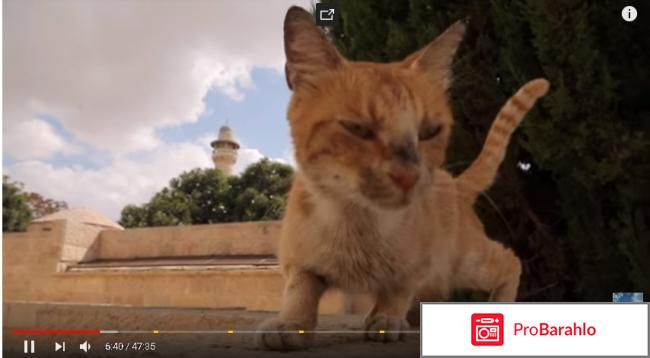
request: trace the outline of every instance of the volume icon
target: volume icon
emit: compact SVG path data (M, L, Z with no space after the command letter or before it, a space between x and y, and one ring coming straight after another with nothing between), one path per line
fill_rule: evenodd
M88 352L90 350L91 346L87 341L85 341L81 344L80 345L80 350L85 351L83 352Z

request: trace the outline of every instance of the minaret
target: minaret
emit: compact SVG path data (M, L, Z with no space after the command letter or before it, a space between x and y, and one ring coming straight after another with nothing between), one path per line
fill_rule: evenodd
M240 146L235 139L232 130L228 125L225 125L220 128L218 138L210 143L213 149L212 158L216 169L221 170L226 175L233 175L233 167L237 159L237 152Z

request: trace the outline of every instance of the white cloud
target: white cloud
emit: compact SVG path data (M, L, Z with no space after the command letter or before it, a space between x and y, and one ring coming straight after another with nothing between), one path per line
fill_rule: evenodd
M259 150L251 148L247 148L241 147L238 153L238 159L236 164L234 168L234 173L240 173L244 171L248 166L260 160L265 157Z
M191 143L183 143L162 147L135 159L118 159L108 166L100 169L91 169L76 167L55 167L43 161L32 160L17 163L4 170L12 179L25 183L27 191L33 191L54 199L67 201L71 207L87 207L92 208L114 219L118 219L121 209L128 203L140 204L149 200L153 194L168 184L169 180L184 171L199 167L211 167L212 163L208 152L203 146Z
M245 88L250 88L253 84L250 74L250 70L246 65L242 64L228 68L218 63L211 63L208 58L204 57L203 59L199 60L194 68L194 74L197 78L202 79L205 85L219 90L234 100L240 101L245 98L241 90Z
M8 123L4 128L4 146L12 148L11 154L16 159L36 158L45 159L50 157L58 152L69 154L76 152L79 149L68 143L56 133L53 127L47 122L43 120L35 118L31 118L15 123Z
M142 1L9 0L4 2L4 103L7 115L4 120L10 126L19 127L18 123L39 113L48 113L58 118L65 129L82 141L119 156L141 150L151 150L162 144L155 134L155 128L195 121L204 108L203 98L210 88L216 88L237 101L243 98L243 89L252 86L250 72L254 66L281 69L284 61L282 39L282 19L287 8L295 2L309 8L309 0L255 1L234 1L173 0L160 2ZM4 132L5 148L13 156L25 147L17 140L7 141L10 132ZM44 150L36 153L23 151L25 157L39 158L48 155ZM62 150L56 146L49 151ZM13 116L24 112L26 116Z

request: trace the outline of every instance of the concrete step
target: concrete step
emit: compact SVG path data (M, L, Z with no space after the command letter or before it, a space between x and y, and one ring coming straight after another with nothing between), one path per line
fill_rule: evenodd
M273 255L213 255L211 256L188 256L166 257L156 257L125 259L100 259L69 265L65 271L72 272L97 271L107 270L112 271L143 270L178 270L182 269L191 270L233 270L262 269L267 268L276 269L279 267L277 258Z

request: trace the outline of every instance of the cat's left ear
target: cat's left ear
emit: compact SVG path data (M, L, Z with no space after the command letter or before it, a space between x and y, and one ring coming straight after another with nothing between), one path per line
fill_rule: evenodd
M439 82L444 89L448 89L451 83L452 77L452 61L459 45L463 38L466 27L462 20L458 20L434 40L424 47L410 55L402 61L404 65L413 69L420 70L430 75L435 82Z
M313 16L305 10L294 5L288 10L284 22L284 44L286 59L285 71L287 83L290 89L294 89L300 86L313 84L314 79L323 73L336 68L344 63L343 57L339 54L334 45L330 43L323 32L314 23Z

